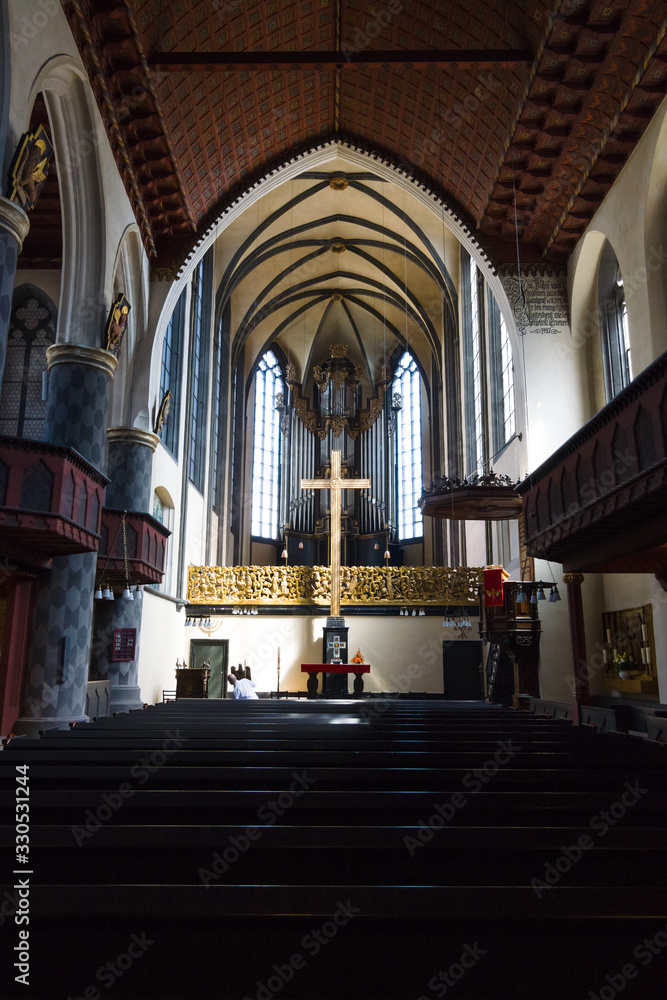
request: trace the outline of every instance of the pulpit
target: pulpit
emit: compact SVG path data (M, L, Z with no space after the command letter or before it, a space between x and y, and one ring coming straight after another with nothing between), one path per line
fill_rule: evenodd
M205 667L203 668L191 669L185 668L176 670L176 698L208 698L208 685L210 674L210 668Z

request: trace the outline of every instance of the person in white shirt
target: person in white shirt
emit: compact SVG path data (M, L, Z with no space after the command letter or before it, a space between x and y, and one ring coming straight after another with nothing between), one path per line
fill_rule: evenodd
M258 695L254 690L256 686L255 682L247 678L238 679L232 672L228 676L228 681L231 685L233 689L233 698L237 700L258 699Z

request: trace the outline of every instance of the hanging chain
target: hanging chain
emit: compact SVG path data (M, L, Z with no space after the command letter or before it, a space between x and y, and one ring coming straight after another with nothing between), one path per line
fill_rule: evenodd
M130 591L128 560L127 540L126 529L126 521L127 511L124 511L122 517L121 523L123 534L124 562L125 566L126 584L126 589Z

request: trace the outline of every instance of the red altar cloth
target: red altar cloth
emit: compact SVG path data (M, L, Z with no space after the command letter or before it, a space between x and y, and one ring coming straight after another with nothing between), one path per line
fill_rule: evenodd
M371 668L369 664L332 664L313 663L309 664L301 664L301 672L314 673L322 672L329 673L353 673L358 674L369 673Z

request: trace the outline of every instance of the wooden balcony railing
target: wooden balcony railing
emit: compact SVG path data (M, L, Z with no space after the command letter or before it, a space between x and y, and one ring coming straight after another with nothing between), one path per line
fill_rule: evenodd
M516 489L522 497L528 554L562 563L566 571L615 572L667 573L667 366L666 352L574 435Z
M0 436L0 554L20 565L44 566L55 556L98 550L101 514L107 478L72 449L43 442Z
M127 545L128 569L131 584L160 583L163 579L167 539L171 533L164 525L147 513L130 511L125 512L125 528L123 532L123 511L105 507L102 512L101 537L97 569L97 581L124 586L126 580L125 557L125 540Z

